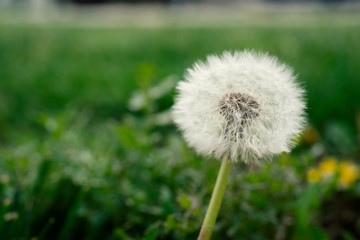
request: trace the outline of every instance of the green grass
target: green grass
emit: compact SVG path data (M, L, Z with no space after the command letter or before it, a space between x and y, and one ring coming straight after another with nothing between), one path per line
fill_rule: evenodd
M32 112L37 111L60 110L69 105L92 108L101 117L119 116L125 109L125 104L132 91L143 84L153 84L174 73L180 80L186 68L198 59L204 59L206 55L211 53L220 54L223 50L252 49L265 51L278 56L284 62L292 66L307 90L309 107L308 111L311 122L320 127L334 118L353 122L354 114L360 106L360 87L358 62L360 54L360 33L357 26L313 27L227 27L190 29L186 28L124 29L83 29L36 27L10 27L2 26L0 41L0 76L2 80L0 84L2 102L0 110L1 116L15 118L10 121L20 122Z
M151 98L150 89L172 74L175 80L181 80L186 68L198 59L204 60L209 53L219 54L226 50L251 49L269 52L294 68L307 92L309 122L316 127L322 137L315 147L303 141L292 155L283 155L271 164L250 174L246 167L240 164L231 171L229 185L214 233L214 239L283 239L302 239L326 239L326 233L359 237L360 233L353 220L350 227L339 220L340 234L326 230L327 210L333 208L332 203L322 204L322 199L348 199L342 195L335 195L336 190L316 189L305 181L307 169L325 155L334 154L340 159L348 157L358 161L359 153L356 140L355 116L360 107L360 44L360 32L357 25L314 25L291 26L278 25L248 25L219 27L110 28L81 28L21 25L0 25L0 176L10 176L10 182L0 182L0 200L11 199L11 205L4 204L0 210L0 232L4 239L29 239L33 237L44 239L195 239L213 187L219 165L218 161L199 158L188 148L171 122L158 120L173 104L174 87L165 90L161 96ZM138 111L129 107L128 100L134 98L134 92L148 100ZM2 216L8 212L18 212L17 220L5 221ZM356 187L349 195L353 199L359 199L359 192Z

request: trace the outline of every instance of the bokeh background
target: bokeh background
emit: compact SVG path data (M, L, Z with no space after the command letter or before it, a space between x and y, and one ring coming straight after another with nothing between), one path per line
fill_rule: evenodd
M176 82L181 80L186 69L199 59L204 60L208 54L219 54L226 50L251 49L268 52L293 67L306 91L309 123L292 154L283 154L261 167L252 167L241 164L234 165L212 239L282 240L360 239L360 81L360 1L142 1L86 1L0 0L0 239L60 239L110 239L196 239L210 198L220 163L214 159L206 159L196 155L186 144L171 120L170 109L174 100Z

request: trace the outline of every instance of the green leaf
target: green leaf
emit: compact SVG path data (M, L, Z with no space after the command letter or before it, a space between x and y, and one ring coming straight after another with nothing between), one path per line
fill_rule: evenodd
M178 196L178 201L181 207L185 210L189 209L192 203L189 198L185 195L184 194L182 195L179 197Z
M176 229L177 223L176 216L174 215L169 215L166 220L166 224L165 225L168 230L171 230Z

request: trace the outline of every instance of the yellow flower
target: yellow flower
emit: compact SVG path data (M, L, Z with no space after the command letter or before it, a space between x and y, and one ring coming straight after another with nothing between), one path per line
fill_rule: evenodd
M337 167L338 163L337 159L333 157L326 157L319 165L319 169L321 176L321 177L325 179L330 177L334 175L337 171Z
M308 182L312 183L316 183L320 181L321 177L319 170L315 168L310 168L307 173L307 178Z
M339 164L339 166L340 175L339 176L339 185L343 188L347 188L351 186L358 178L359 180L359 167L353 163L349 161L345 161Z

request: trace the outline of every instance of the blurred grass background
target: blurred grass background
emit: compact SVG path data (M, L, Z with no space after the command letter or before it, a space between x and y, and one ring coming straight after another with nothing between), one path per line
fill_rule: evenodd
M184 71L199 59L204 60L207 54L219 54L226 50L251 49L268 52L293 67L307 91L309 125L293 153L282 155L262 168L250 170L248 166L239 164L232 169L229 184L215 230L213 239L360 239L360 184L358 180L360 117L360 44L360 19L355 12L338 14L329 10L320 14L315 12L310 19L301 19L301 13L297 15L299 20L287 25L286 18L272 22L270 17L239 24L170 25L147 27L93 27L54 23L35 23L3 21L0 25L0 201L0 239L193 239L197 236L210 196L219 166L217 161L196 156L187 146L171 121L169 111L173 101L176 82L182 78Z

